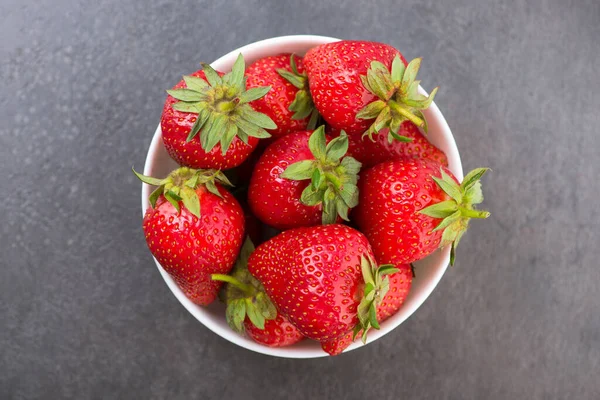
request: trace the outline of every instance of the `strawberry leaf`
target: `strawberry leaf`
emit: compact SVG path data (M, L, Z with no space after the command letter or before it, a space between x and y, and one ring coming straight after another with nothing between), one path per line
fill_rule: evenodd
M372 119L376 118L387 105L384 101L378 100L368 104L368 105L357 113L356 118L361 119Z
M265 319L264 317L257 309L253 304L251 298L245 298L246 306L246 311L247 315L250 320L256 327L260 329L264 329Z
M208 82L212 88L213 87L223 85L223 81L222 79L219 75L209 64L205 63L201 63L204 72Z
M224 157L232 142L237 135L238 127L234 124L227 121L225 132L221 138L220 143L222 154Z
M190 142L198 133L202 128L207 121L208 118L210 114L206 111L205 110L201 110L188 135L186 139L186 142Z
M344 171L347 175L354 176L359 172L362 165L361 163L354 158L350 156L345 156L341 161L341 166L343 167Z
M441 167L440 169L442 178L437 177L432 175L432 177L442 190L458 203L462 202L462 193L461 189L457 183L449 176L445 172Z
M243 113L241 114L241 118L259 127L267 129L273 129L277 128L277 126L270 117L265 114L260 113L255 111L248 105L242 105Z
M416 58L411 61L406 68L401 81L400 91L407 94L410 84L415 80L421 64L422 58Z
M319 171L316 168L316 162L313 160L303 160L290 165L286 169L280 176L286 179L297 180L301 180L310 179L313 175L314 171Z
M307 186L303 191L301 195L300 201L304 204L310 206L315 206L322 203L324 194L326 189L314 189L310 186Z
M240 333L244 332L243 322L245 318L246 314L246 302L242 299L237 299L232 301L231 301L226 309L226 320L228 324L235 332Z
M172 89L167 91L167 93L174 98L186 102L199 102L205 99L202 93L193 90L187 89Z
M171 191L164 192L164 196L169 203L176 209L178 213L180 213L180 209L179 202L181 199L178 195Z
M467 189L464 195L465 201L473 205L479 204L484 201L483 200L483 195L482 191L481 184L480 182L475 182L474 184Z
M153 191L149 197L149 203L151 204L152 208L155 208L156 202L157 200L163 192L163 186L159 186L158 188Z
M321 160L325 159L326 155L326 140L324 126L321 126L315 130L311 135L308 142L308 146L311 152L317 160Z
M265 86L263 87L258 87L249 89L241 94L239 97L239 103L241 104L248 103L255 100L259 99L263 97L271 90L271 86ZM265 114L256 113L262 116L266 117ZM271 125L275 125L274 124L271 119ZM263 117L258 117L261 118Z
M205 80L199 77L189 76L183 76L183 80L184 80L187 87L189 89L200 93L204 91L209 85Z
M355 184L347 183L342 185L338 192L340 197L342 198L344 202L349 208L355 208L358 204L359 193L358 188Z
M306 78L298 75L285 69L276 69L277 73L286 80L294 86L299 89L304 89L306 80Z
M228 83L242 92L245 88L245 81L244 77L245 65L243 57L241 53L240 53L237 58L232 68L232 71L228 74Z
M348 150L349 143L347 135L343 131L340 135L329 142L326 147L326 159L331 162L335 163L339 162L341 158L345 155Z
M320 188L323 184L325 182L325 178L324 174L322 174L319 168L314 168L313 174L311 176L311 185L312 189L316 190Z
M447 217L444 218L437 227L433 229L434 232L440 230L441 230L458 221L459 221L462 215L460 211L458 209L457 211L453 213Z
M449 216L458 210L458 206L456 201L451 200L447 200L434 204L419 211L419 213L427 215L433 218L444 218Z
M401 59L397 54L393 59L392 63L391 74L392 82L395 83L400 83L404 74L405 68L405 66Z
M200 202L197 194L194 189L188 187L184 187L181 191L181 198L186 209L191 213L200 219Z
M211 127L211 134L207 135L206 148L203 149L207 152L210 152L216 145L221 139L224 133L227 126L228 121L226 117L221 114L217 114L213 123Z
M181 112L185 112L198 114L202 109L202 106L199 105L195 103L191 103L180 101L181 102L174 103L172 106L173 109Z
M482 177L489 169L490 168L476 168L468 173L464 178L463 181L460 186L463 190L467 190L469 189L479 181Z
M268 138L272 136L262 128L242 118L238 118L233 120L233 121L240 131L243 131L247 136L259 138ZM238 133L239 136L239 130Z

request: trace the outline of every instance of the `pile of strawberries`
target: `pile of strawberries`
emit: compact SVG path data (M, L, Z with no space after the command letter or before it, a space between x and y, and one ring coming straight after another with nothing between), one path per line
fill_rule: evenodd
M207 64L169 90L161 121L163 145L181 167L162 180L135 173L144 182L156 186L142 224L149 250L193 302L205 306L218 299L226 303L226 319L231 328L267 346L288 346L306 338L317 340L328 354L340 354L358 335L366 342L368 332L399 310L409 291L414 274L411 264L441 247L450 246L452 264L456 248L471 218L486 218L490 213L474 208L484 200L479 180L487 169L472 170L460 184L448 169L446 155L426 139L427 123L422 111L431 104L437 88L428 97L418 93L420 58L407 62L397 49L379 42L343 41L312 47L303 58L288 53L263 58L246 67L241 54L229 73L217 72Z

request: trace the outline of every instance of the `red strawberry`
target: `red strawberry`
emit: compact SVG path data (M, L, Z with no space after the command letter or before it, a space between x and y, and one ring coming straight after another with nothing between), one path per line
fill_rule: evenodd
M356 230L344 225L334 224L292 229L282 233L259 246L251 256L247 268L263 285L266 292L278 309L305 336L318 341L330 340L341 336L354 329L364 330L363 339L370 327L379 328L376 318L376 308L389 286L389 281L385 275L399 271L389 266L376 267L370 246L364 235Z
M318 46L308 51L304 58L304 65L307 72L311 93L316 108L329 125L337 129L344 129L348 135L373 134L388 126L397 139L401 139L398 130L403 121L408 120L426 129L425 121L420 110L427 108L435 96L436 87L428 98L418 93L419 81L415 81L421 60L416 58L408 65L400 52L391 46L380 43L359 41L341 41Z
M362 135L355 135L349 136L349 149L348 153L363 164L363 168L367 168L383 162L395 160L402 158L409 157L425 158L434 160L447 167L448 161L445 153L429 142L427 138L421 133L418 127L409 121L405 121L401 124L398 134L413 140L409 142L405 142L393 139L388 136L388 128L382 129L379 134L374 136L373 140L367 137L362 137Z
M276 318L272 320L265 320L264 329L261 329L253 324L248 318L244 322L245 331L248 336L258 343L271 347L280 347L289 346L298 342L304 338L304 337L293 324L291 324L282 314L277 314Z
M271 90L263 97L250 103L256 111L266 114L276 123L277 127L269 130L273 137L277 138L292 132L315 128L318 117L318 113L314 107L308 88L308 83L301 58L288 53L261 58L249 66L246 71L247 79L247 88L270 86Z
M255 167L249 186L249 204L256 216L266 224L279 229L288 229L294 227L333 223L339 218L347 220L348 210L356 205L358 197L356 182L360 164L351 157L343 157L348 147L348 141L345 134L328 142L324 132L324 127L319 127L314 133L303 131L290 134L279 139L267 148Z
M186 77L172 89L167 91L169 95L166 100L161 121L161 126L164 144L171 157L180 164L194 168L204 168L227 169L240 165L257 146L259 138L267 138L271 135L264 129L273 129L277 126L269 117L254 110L249 103L262 97L269 91L270 87L259 87L246 90L244 83L244 63L241 53L230 72L224 75L214 70L207 64L203 64L203 70Z
M227 282L222 297L227 306L226 311L226 319L231 328L238 333L244 333L257 342L272 347L288 346L297 342L303 338L297 329L284 317L278 313L275 307L265 293L261 284L247 270L248 257L255 250L251 240L247 238L241 250L235 266L230 275L218 274L211 275L213 280Z
M455 248L467 228L470 218L488 218L489 212L476 210L473 206L482 202L483 196L479 180L487 169L481 168L471 171L460 185L449 170L436 161L425 159L408 158L379 164L363 173L359 182L360 198L359 204L354 210L353 219L368 238L379 261L395 265L414 262L427 256L438 248L451 244L451 263L454 262Z
M172 277L188 298L197 304L206 305L212 303L222 283L211 280L210 275L216 273L228 273L232 268L242 243L244 228L244 218L242 209L233 196L219 184L229 184L227 178L218 170L195 170L185 167L173 171L167 178L160 180L135 173L143 182L159 187L150 196L151 207L147 209L143 221L143 228L147 243L151 252L165 270Z
M412 281L412 272L409 264L402 264L398 266L399 271L389 275L389 290L381 302L377 307L377 321L382 322L397 312L404 302L409 292ZM327 341L321 342L322 349L331 355L338 355L352 343L355 335L353 331L348 333L339 338L334 339ZM361 335L360 331L357 336Z

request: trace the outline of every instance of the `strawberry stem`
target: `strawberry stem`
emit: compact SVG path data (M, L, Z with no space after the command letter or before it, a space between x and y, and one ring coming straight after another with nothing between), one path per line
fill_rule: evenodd
M225 282L233 285L245 293L249 295L253 294L254 290L250 285L241 282L235 278L231 276L223 274L212 274L211 279L213 280Z
M469 209L463 207L459 207L459 209L462 215L466 217L473 218L484 219L489 217L490 215L489 211L484 211Z
M424 122L422 119L415 115L409 110L399 104L393 100L389 100L388 105L390 106L391 110L399 114L412 122L416 125L420 127L424 126Z

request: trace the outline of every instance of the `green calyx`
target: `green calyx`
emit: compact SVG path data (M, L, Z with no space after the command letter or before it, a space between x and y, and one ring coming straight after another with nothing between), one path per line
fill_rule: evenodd
M344 131L336 138L326 144L324 126L320 126L311 135L308 142L308 146L315 159L311 160L305 160L289 165L281 175L282 178L293 180L312 180L301 195L300 201L307 206L314 206L322 204L322 224L334 224L338 216L347 221L349 209L358 205L358 188L356 184L358 179L358 173L361 167L361 163L349 156L344 157L348 149L348 137Z
M433 176L432 177L441 189L452 198L449 200L440 202L420 210L419 213L435 218L443 219L433 231L443 230L440 248L445 246L451 244L451 251L450 264L454 265L456 249L461 238L468 228L468 224L471 218L476 218L480 219L490 217L490 212L478 210L474 206L483 202L483 195L480 180L484 173L488 171L488 168L478 168L473 170L467 174L459 186L441 167L441 178Z
M132 169L134 174L143 182L147 184L157 186L149 197L150 204L154 208L158 198L163 194L167 201L180 213L180 202L182 202L185 208L200 219L200 202L196 190L199 186L204 185L209 192L218 196L222 197L216 185L217 183L228 186L233 186L226 176L221 171L212 169L203 170L201 169L193 169L186 167L181 167L171 172L165 179L159 179L143 175Z
M377 266L374 261L370 258L363 256L361 258L361 268L362 274L365 284L363 297L358 306L357 311L359 322L354 328L353 341L361 330L362 332L361 338L364 344L367 339L367 334L370 328L381 329L377 320L377 308L389 290L389 280L388 275L398 272L399 270L391 265L385 265Z
M320 116L316 108L315 108L309 88L307 74L298 72L297 67L293 53L290 57L290 62L291 72L285 69L277 69L278 74L298 89L294 100L288 108L290 111L294 112L292 119L297 120L301 120L310 116L307 129L312 130L316 128Z
M369 120L376 119L363 135L373 140L373 135L378 133L381 129L389 128L388 140L391 144L393 139L409 143L412 139L397 134L403 121L410 121L427 132L427 124L422 111L429 107L437 93L438 87L434 88L428 97L418 93L419 82L416 78L421 62L421 58L414 59L406 67L398 55L394 58L390 72L381 62L372 61L366 76L361 76L362 82L366 89L378 97L379 99L368 104L357 114L357 118Z
M248 145L248 137L267 138L271 136L265 129L275 129L276 125L267 115L255 111L248 103L264 96L271 88L270 86L253 88L246 91L245 65L243 57L240 53L231 71L222 77L208 64L201 63L206 76L206 81L200 77L183 76L187 88L167 90L167 93L179 101L173 104L173 109L178 111L197 114L198 116L187 137L188 143L200 132L200 141L203 151L210 152L219 142L224 156L236 136Z
M226 304L226 319L228 324L235 332L244 333L244 321L247 315L252 323L259 329L264 329L265 321L275 319L277 315L277 310L266 294L262 285L259 281L250 274L247 268L248 257L254 250L254 246L251 240L247 237L242 247L235 265L230 275L218 274L211 275L211 279L226 282L223 299Z

